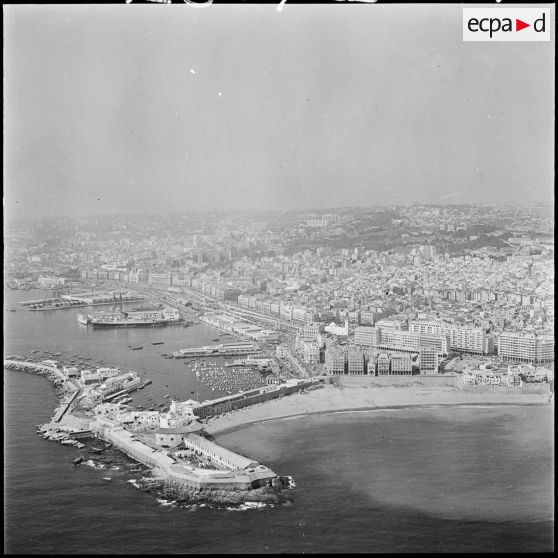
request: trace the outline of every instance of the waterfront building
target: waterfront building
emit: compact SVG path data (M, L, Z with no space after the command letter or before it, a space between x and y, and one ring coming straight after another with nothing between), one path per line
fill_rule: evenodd
M330 374L336 375L345 373L345 366L346 356L344 351L337 347L327 347L325 355L325 365L326 371Z
M81 382L83 386L88 386L100 384L102 380L100 373L96 371L86 370L81 370Z
M502 359L514 362L529 362L535 364L540 364L554 361L554 337L550 335L537 335L533 333L504 332L499 335L498 342L498 354Z
M120 369L116 368L101 367L97 369L97 371L100 375L102 381L118 376L122 374Z
M365 356L363 351L352 347L347 351L347 374L356 375L363 375L365 372Z
M447 335L438 335L423 333L423 334L389 328L387 329L378 327L379 333L379 338L377 348L383 350L405 352L411 353L418 352L423 348L427 347L431 347L435 349L437 353L444 356L448 354L449 340Z
M199 402L191 399L184 401L180 402L172 399L169 409L169 413L193 417L194 416L193 411L194 408L199 405Z
M65 376L69 378L79 378L80 374L79 370L75 367L71 367L63 366L62 371Z
M230 470L253 468L258 467L258 463L250 459L235 453L212 442L196 434L189 434L183 437L183 442L185 447L190 449L197 453L206 457L212 461L217 463Z
M421 374L438 374L438 353L436 349L430 347L428 348L422 348L419 352L419 365Z
M414 320L409 323L409 331L423 335L447 335L449 338L449 348L454 351L470 354L492 354L494 349L494 340L492 335L486 334L486 328L466 326L459 326L441 321L427 320Z
M106 397L111 394L121 390L128 389L139 386L141 382L141 380L135 372L131 371L130 372L109 378L96 388L97 393L99 393L101 397Z
M412 360L411 355L407 354L391 354L391 375L412 375Z
M540 367L536 367L531 364L518 365L517 368L516 373L521 374L526 382L533 383L549 382L553 381L554 376L552 371L546 368ZM511 374L511 370L508 372Z
M464 385L496 386L511 387L519 387L522 385L522 381L518 374L513 374L506 372L490 370L491 369L480 369L478 370L467 370L463 372L462 379Z
M390 375L390 358L388 354L384 353L380 353L376 359L377 375L379 376L386 375Z

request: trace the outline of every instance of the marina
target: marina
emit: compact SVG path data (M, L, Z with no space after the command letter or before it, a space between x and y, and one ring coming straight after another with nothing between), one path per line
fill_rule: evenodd
M235 393L239 391L248 390L265 386L266 382L262 374L258 371L251 367L243 366L237 366L233 368L207 361L197 361L192 364L192 368L200 382L214 390L226 391L228 393Z

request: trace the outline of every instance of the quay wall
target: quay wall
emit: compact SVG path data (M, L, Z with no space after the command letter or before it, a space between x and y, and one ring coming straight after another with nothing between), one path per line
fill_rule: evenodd
M89 430L91 421L89 418L82 418L72 414L71 412L64 414L59 423L59 424L64 426L68 426L75 429L82 430Z
M334 385L349 386L376 386L380 387L389 386L426 387L448 386L455 387L457 384L457 376L452 374L439 374L435 375L386 375L382 376L362 375L335 375L331 376L331 381Z
M214 402L209 402L193 409L193 413L199 418L207 418L222 414L230 411L244 408L253 405L295 393L302 389L310 387L317 384L330 382L330 377L321 377L319 378L311 378L307 380L302 380L294 384L279 385L273 389L264 389L252 390L243 394L236 394L226 398L219 399Z
M520 387L489 385L464 385L459 387L460 390L473 393L495 393L518 394L550 394L551 390L550 385L547 383L534 384L525 383Z

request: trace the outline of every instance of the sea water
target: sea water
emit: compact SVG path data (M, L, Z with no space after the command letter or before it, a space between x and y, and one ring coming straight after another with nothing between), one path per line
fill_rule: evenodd
M57 400L49 383L42 377L4 370L5 551L12 553L178 553L365 552L531 552L553 550L553 408L533 406L435 409L325 415L251 425L217 437L218 443L270 466L277 474L293 476L297 487L288 492L293 502L287 506L247 508L240 512L199 506L183 509L175 507L135 488L129 476L113 470L107 482L107 470L71 465L79 451L35 436L35 425L49 420ZM207 327L96 331L79 326L71 309L45 313L19 312L5 314L5 353L27 355L34 348L91 355L133 370L142 366L154 382L141 396L156 399L170 389L180 397L190 397L196 381L181 361L164 360L147 342L164 338L166 351L207 343L219 334ZM127 344L144 344L144 352L127 350Z

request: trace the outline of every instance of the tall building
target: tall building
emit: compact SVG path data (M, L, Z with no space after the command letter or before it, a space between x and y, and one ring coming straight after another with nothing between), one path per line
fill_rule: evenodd
M389 355L384 353L380 353L376 359L377 373L378 376L385 375L390 375L390 359Z
M364 375L365 371L365 359L364 352L355 348L350 348L347 353L347 373L355 375Z
M529 362L535 364L540 364L554 361L554 337L549 335L543 335L539 336L532 333L508 332L504 332L500 334L498 341L498 355L505 360L516 362Z
M408 354L392 354L391 357L391 375L412 375L412 357Z
M438 355L437 351L433 348L422 348L419 353L419 358L420 374L438 374Z
M418 333L393 329L378 328L380 333L377 348L384 350L404 352L418 352L425 347L432 347L441 355L447 355L449 348L449 340L447 335L437 334Z
M363 346L371 348L377 346L379 338L379 331L377 328L373 327L360 326L355 329L354 338L354 342L356 345Z
M414 320L409 323L409 331L414 333L434 335L447 335L449 338L449 348L454 351L471 354L491 354L494 349L494 340L492 335L486 333L485 329L480 327L460 326L446 323L442 321L430 320Z
M340 375L345 373L345 359L346 361L345 353L337 347L328 347L326 351L325 358L325 368L328 373L334 375Z

